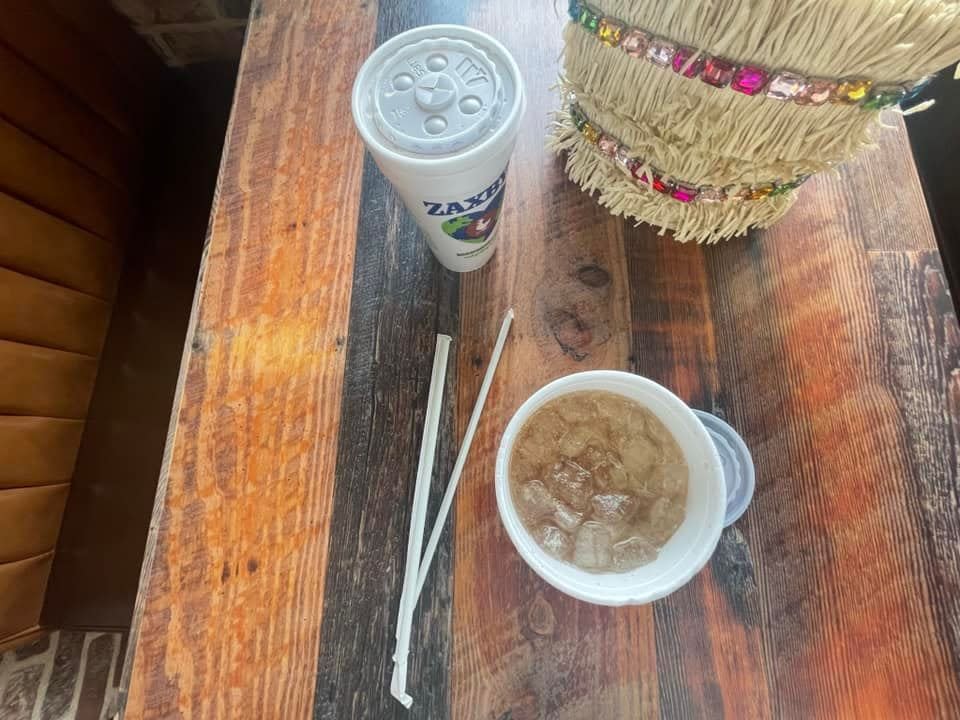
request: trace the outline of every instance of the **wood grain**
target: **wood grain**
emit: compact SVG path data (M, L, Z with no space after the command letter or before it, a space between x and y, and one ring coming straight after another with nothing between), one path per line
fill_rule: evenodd
M302 718L312 712L340 407L340 395L361 180L361 144L349 123L349 82L373 43L374 9L345 2L290 3L274 0L257 4L248 31L199 291L190 325L168 449L162 473L128 659L130 683L126 717L217 717ZM370 34L345 33L341 19L349 15L357 28L370 28Z
M403 577L414 482L437 333L455 334L458 326L459 277L433 262L425 241L397 195L368 155L365 160L362 188L363 207L357 229L356 253L333 502L314 717L335 720L343 717L402 718L409 713L389 695L397 611ZM430 591L415 613L409 669L416 717L439 718L448 714L451 653L451 573L453 553L449 535L435 560L427 587ZM454 435L457 368L451 359L448 369L428 518L432 519L453 465L459 439ZM425 22L464 22L460 8L427 12L412 5L379 8L376 43ZM358 654L369 659L359 666L355 661ZM339 600L351 596L349 605Z
M960 414L960 331L939 255L933 251L901 254L870 253L869 262L878 302L877 307L884 343L883 366L891 392L902 414L906 445L912 460L907 488L926 556L924 568L929 577L931 610L940 629L940 638L953 659L955 673L960 673L960 572L960 515L955 511L960 505Z

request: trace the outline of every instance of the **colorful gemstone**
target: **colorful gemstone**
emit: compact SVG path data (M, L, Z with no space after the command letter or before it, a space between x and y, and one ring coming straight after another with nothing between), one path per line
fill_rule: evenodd
M602 133L598 141L598 146L601 152L610 157L614 157L616 154L618 146L617 140L605 134Z
M757 200L769 196L774 190L774 185L771 183L767 183L752 187L744 191L743 195L745 200Z
M581 128L582 133L589 143L595 144L598 142L600 135L600 131L588 122L585 122Z
M577 130L582 130L584 125L587 121L586 117L578 105L570 105L570 116Z
M632 165L638 162L629 156L627 148L624 146L619 146L616 151L615 156L615 160L618 166L626 173L631 174Z
M666 67L670 65L673 59L677 49L676 45L670 41L659 38L652 38L647 49L647 57L651 62L660 67Z
M674 188L674 184L669 181L665 181L659 174L654 174L652 185L653 189L662 194L671 194Z
M767 97L783 101L792 100L803 92L806 87L806 79L801 76L787 72L780 72L773 76L770 81L766 91Z
M671 197L685 203L691 202L697 198L698 193L697 188L678 183L673 190L671 194Z
M840 82L831 100L836 103L853 105L859 103L866 98L872 86L872 81L863 79L847 79Z
M770 197L774 197L786 194L797 187L793 182L787 182L785 183L781 183L775 184L774 189L769 193Z
M642 31L634 29L624 34L622 38L620 47L629 55L633 57L641 57L645 55L649 44L649 36Z
M873 87L867 100L863 103L863 107L867 109L876 110L887 108L897 105L907 95L907 91L903 87L897 86L888 86L884 87Z
M721 58L711 57L706 62L701 77L704 82L718 88L723 88L728 86L733 79L736 68L734 64Z
M569 15L574 22L578 22L582 13L583 9L582 5L580 4L579 0L570 0L568 7L568 11Z
M793 99L797 104L804 105L818 106L826 103L833 95L838 84L830 80L817 78L813 78L808 81L806 87Z
M599 36L602 42L609 46L615 46L619 44L621 37L623 26L605 18L600 21L599 30Z
M744 94L751 96L758 94L765 86L768 78L768 74L764 69L754 66L743 66L736 70L730 85L731 89Z
M713 186L700 187L697 198L699 201L711 203L721 202L727 199L727 195L723 188Z
M591 32L596 32L598 28L600 19L598 15L588 8L584 7L581 13L579 21L582 26Z
M694 48L686 47L681 47L677 49L672 62L674 72L679 73L688 78L694 78L698 76L703 69L706 60L702 54L692 61L684 71L684 67L693 55L697 52Z
M643 162L638 160L631 168L631 173L635 180L649 185L649 180L647 173L643 172Z

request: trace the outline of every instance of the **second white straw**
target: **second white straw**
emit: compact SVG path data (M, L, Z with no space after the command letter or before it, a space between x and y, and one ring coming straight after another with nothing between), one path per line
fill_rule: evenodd
M414 608L420 595L455 495L480 418L495 373L514 317L514 313L511 307L507 312L504 318L472 413L447 487L419 569L416 588L412 601Z

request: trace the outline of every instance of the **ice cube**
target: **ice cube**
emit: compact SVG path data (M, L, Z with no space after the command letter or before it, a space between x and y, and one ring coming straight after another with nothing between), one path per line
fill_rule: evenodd
M579 424L571 427L565 435L558 441L558 449L561 454L572 458L582 454L596 434L595 430L584 424Z
M629 495L617 493L605 493L594 495L591 500L593 518L606 523L615 523L628 520L638 506L637 499Z
M557 527L550 525L543 525L535 531L534 536L539 545L549 554L559 559L564 560L568 559L573 544L569 536Z
M612 560L612 537L610 531L600 523L593 521L589 521L581 525L576 534L574 543L573 562L582 569L599 570L610 568Z
M683 521L686 512L682 504L673 502L670 498L660 497L651 505L648 516L651 539L662 545L670 538Z
M592 472L598 468L609 463L608 454L601 449L594 445L588 445L581 454L575 458L577 463L584 468Z
M534 416L535 423L532 422L528 425L534 425L534 431L536 440L545 445L554 446L556 442L566 434L568 428L567 424L561 415L552 409L539 412Z
M538 480L534 480L521 485L519 493L519 504L523 512L531 518L536 519L550 514L555 510L556 501L544 484Z
M574 532L583 520L584 515L582 512L578 512L561 501L557 501L553 517L554 522L563 530L567 532Z
M589 505L592 492L592 486L590 472L569 461L554 464L548 473L547 485L555 497L559 498L578 511L585 511Z
M613 545L612 551L613 567L621 571L633 569L649 563L656 559L658 552L657 548L647 539L638 536L634 536Z
M631 469L639 468L655 464L661 461L662 453L660 447L645 434L631 434L624 442L621 448L621 456L624 465Z
M559 400L556 405L556 411L568 425L589 421L595 418L597 411L597 404L595 400L588 395L578 394L579 395L565 397Z
M590 472L595 488L599 490L606 490L612 487L616 490L623 490L627 488L627 477L619 458L615 453L606 451L594 445L588 445L580 455L576 457L577 464Z

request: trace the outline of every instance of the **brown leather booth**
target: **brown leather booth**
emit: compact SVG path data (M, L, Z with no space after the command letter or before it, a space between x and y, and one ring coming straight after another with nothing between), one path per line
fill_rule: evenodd
M40 626L45 594L98 370L138 198L148 84L160 68L107 3L83 3L83 13L70 3L48 1L7 3L0 9L0 646L31 633Z

